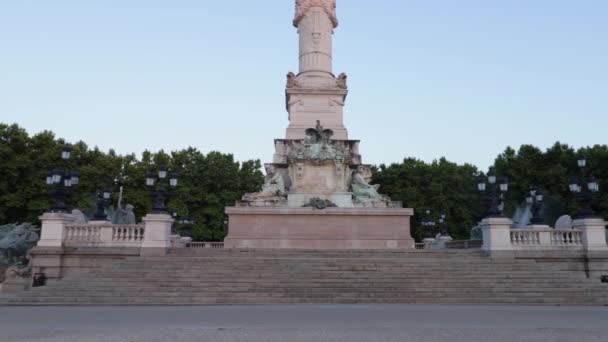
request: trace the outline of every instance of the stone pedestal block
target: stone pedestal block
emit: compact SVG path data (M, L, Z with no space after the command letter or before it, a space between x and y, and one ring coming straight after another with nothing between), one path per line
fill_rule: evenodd
M171 228L174 221L168 214L149 214L142 219L145 225L144 239L142 243L142 255L162 255L166 254L166 250L171 247Z
M491 255L507 254L513 250L511 243L510 229L513 223L509 218L485 218L480 224L483 235L483 241L482 250Z
M581 230L583 243L587 252L603 252L608 251L608 246L606 242L606 234L605 236L606 222L604 219L596 218L592 218L588 219L579 219L573 221L573 228Z
M412 249L414 242L410 234L410 218L413 214L413 209L379 208L328 208L324 210L319 210L311 208L267 208L245 207L227 207L226 212L229 216L229 233L225 240L225 248L284 249Z
M43 214L40 218L41 222L41 237L36 246L45 247L62 247L65 236L65 226L74 221L74 217L70 214L62 213L52 213L48 212Z

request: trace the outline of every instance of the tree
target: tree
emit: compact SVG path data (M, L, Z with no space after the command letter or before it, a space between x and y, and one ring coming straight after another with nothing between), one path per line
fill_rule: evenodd
M451 236L457 239L463 239L468 238L470 230L481 216L482 210L476 188L476 182L477 168L469 164L458 165L442 158L429 164L413 158L409 158L400 163L387 166L383 164L375 170L373 182L381 185L381 191L390 196L393 200L402 201L404 205L415 209L415 215L412 224L412 235L419 240L423 238L424 233L420 224L421 219L426 208L433 209L436 219L440 211L445 211L448 217L447 221Z

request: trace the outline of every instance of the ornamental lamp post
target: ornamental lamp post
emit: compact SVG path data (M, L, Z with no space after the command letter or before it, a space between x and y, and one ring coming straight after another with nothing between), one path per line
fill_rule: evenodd
M478 178L478 182L477 186L480 193L484 194L484 202L485 206L489 206L489 210L485 214L485 218L503 218L503 208L501 208L505 193L508 192L509 186L508 179L505 177L497 177L494 166L489 169L487 177L480 175Z
M102 192L98 193L96 205L97 209L96 213L94 215L94 220L97 221L107 221L108 219L106 211L108 207L110 198L111 196L111 192L108 188Z
M545 223L540 214L542 208L542 204L544 201L544 194L535 186L530 188L529 194L526 198L526 202L531 206L532 217L530 220L530 225L540 225Z
M178 174L175 172L169 172L166 166L160 166L157 173L152 172L148 172L146 178L146 185L153 203L152 214L168 214L166 203L174 194L174 190L178 185ZM165 184L167 177L169 178L168 182L169 190L167 190Z
M582 209L580 213L574 217L577 219L597 218L596 214L592 207L595 195L595 194L599 192L599 185L593 174L588 177L586 175L587 159L581 154L577 160L580 173L580 178L572 177L570 179L569 189L574 195L577 202L581 205Z
M431 220L431 210L426 208L425 213L425 217L420 224L424 227L423 228L425 235L425 239L433 239L434 237L434 232L436 224L435 220Z
M45 181L48 188L52 203L50 208L50 212L61 213L67 213L68 211L67 200L73 192L73 188L79 184L80 176L78 172L65 170L61 168L54 168L48 172ZM67 164L71 157L73 148L70 144L65 144L61 152L61 157L63 164Z
M447 216L445 212L446 211L442 211L440 215L439 223L441 230L441 235L444 236L449 236L449 231L447 223Z

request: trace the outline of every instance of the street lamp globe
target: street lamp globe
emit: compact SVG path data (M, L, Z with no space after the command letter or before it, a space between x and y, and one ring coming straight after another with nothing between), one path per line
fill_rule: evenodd
M488 183L493 185L494 184L496 183L497 179L495 169L494 167L490 167L488 174Z
M599 191L599 185L595 177L594 176L590 176L589 180L587 185L589 190L594 193Z
M508 178L504 177L502 177L500 181L499 187L500 185L500 191L504 193L508 191L509 187Z
M60 184L62 179L62 170L57 168L52 170L52 184Z
M72 186L73 185L77 185L79 184L80 176L79 172L75 171L73 171L70 176Z
M486 189L486 179L483 175L479 175L477 181L477 185L478 189L480 192L484 192Z
M587 163L586 157L581 155L577 160L578 167L581 168L585 168Z
M148 172L146 178L146 184L149 188L150 187L154 186L156 178L156 176L154 172Z
M569 184L569 188L572 193L577 193L581 192L581 189L579 185L578 179L571 177L570 180Z
M69 144L65 144L63 148L62 149L62 155L61 155L63 160L69 160L71 156L72 148L73 147Z
M167 167L165 166L160 166L158 173L158 178L161 179L161 180L166 178L167 176Z
M169 176L169 182L170 186L174 188L177 187L178 183L178 174L175 172L171 172Z
M536 201L539 202L543 202L544 200L544 194L540 191L539 190L536 194Z

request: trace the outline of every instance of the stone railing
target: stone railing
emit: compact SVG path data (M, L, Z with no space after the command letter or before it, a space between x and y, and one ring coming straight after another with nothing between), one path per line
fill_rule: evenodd
M426 244L424 243L415 243L414 242L413 249L417 251L424 250L425 250L426 246Z
M223 249L224 247L224 243L222 242L190 242L186 244L186 248L201 249Z
M75 247L140 247L144 239L145 231L144 225L124 225L102 224L79 224L75 225L65 225L64 245Z
M519 249L541 249L562 248L583 249L582 231L578 230L530 229L510 229L510 242L513 247Z

